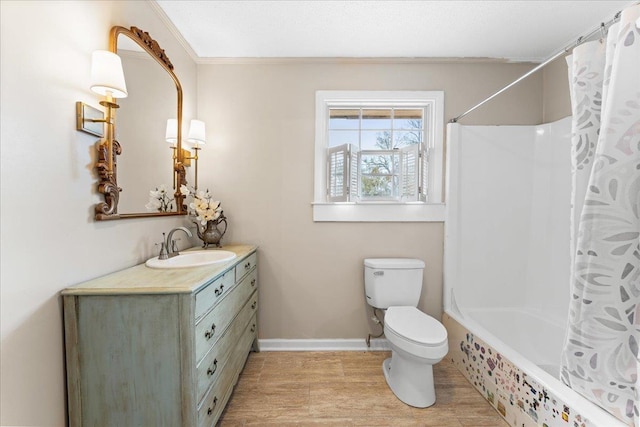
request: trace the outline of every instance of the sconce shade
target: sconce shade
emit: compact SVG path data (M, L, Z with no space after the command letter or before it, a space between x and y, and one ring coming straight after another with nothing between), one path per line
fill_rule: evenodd
M174 144L178 143L177 142L177 119L168 119L167 121L165 138L167 143Z
M189 132L187 140L191 143L196 144L206 144L205 126L205 122L198 120L191 120L190 125Z
M124 98L128 96L121 59L117 54L109 51L94 51L92 55L91 82L91 90L101 95L107 96L109 94L114 98Z

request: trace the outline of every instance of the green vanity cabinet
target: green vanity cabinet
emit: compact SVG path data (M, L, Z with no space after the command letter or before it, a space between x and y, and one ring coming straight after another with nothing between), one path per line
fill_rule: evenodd
M223 410L251 349L258 351L257 338L258 279L256 246L231 245L223 248L236 253L237 257L227 262L194 268L159 270L140 265L68 288L63 291L69 420L69 426L187 426L214 426Z

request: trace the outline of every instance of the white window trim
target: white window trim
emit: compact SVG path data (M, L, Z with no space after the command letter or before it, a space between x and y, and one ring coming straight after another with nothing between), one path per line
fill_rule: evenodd
M443 136L444 118L444 93L440 91L316 91L316 131L315 140L313 221L355 222L443 222L445 209L442 190L443 186L444 148ZM407 102L414 104L418 102L433 105L428 109L431 115L430 122L434 127L433 136L428 138L430 156L433 160L429 166L429 175L430 183L429 194L430 202L390 202L332 203L326 202L327 122L328 107L351 105L355 102L373 106Z

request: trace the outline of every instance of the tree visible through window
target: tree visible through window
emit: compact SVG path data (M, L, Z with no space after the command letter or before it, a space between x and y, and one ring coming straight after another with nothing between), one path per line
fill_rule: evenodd
M328 199L335 201L411 201L424 200L426 193L426 165L425 122L428 106L408 106L380 108L354 107L341 107L329 108L328 121ZM419 162L422 157L425 161Z
M315 99L314 189L313 221L336 221L355 222L442 221L444 217L443 190L444 148L444 91L364 91L318 90Z

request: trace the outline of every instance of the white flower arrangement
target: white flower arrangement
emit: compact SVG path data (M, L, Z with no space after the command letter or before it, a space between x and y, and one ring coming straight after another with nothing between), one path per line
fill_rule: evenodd
M153 211L166 212L174 210L173 198L167 190L167 186L163 184L153 190L149 191L149 202L145 206L147 210Z
M200 190L196 191L184 185L181 185L180 190L181 194L186 197L192 196L193 200L189 205L189 213L195 216L198 221L204 226L208 221L217 220L222 214L221 201L214 201L212 196L209 190L204 191Z

